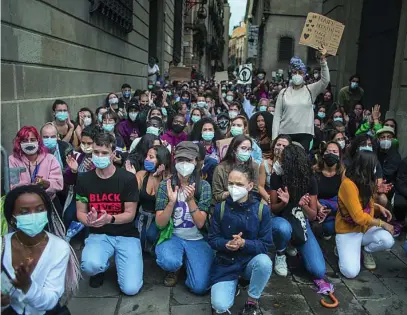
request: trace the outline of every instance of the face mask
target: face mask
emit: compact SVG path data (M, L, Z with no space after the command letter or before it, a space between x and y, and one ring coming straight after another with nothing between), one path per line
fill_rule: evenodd
M167 116L167 109L163 107L162 110L161 108L162 114L163 116Z
M238 116L238 113L235 111L229 111L228 114L229 114L229 118L232 119Z
M231 133L234 137L235 136L243 134L243 128L241 127L232 126L231 129Z
M339 156L331 153L327 154L326 153L323 157L324 161L328 167L331 167L339 162Z
M114 98L109 99L109 104L111 105L118 104L118 98L116 97L112 97Z
M113 130L115 125L113 124L103 124L103 130L107 131L108 132L114 131Z
M129 115L129 117L131 121L135 121L138 115L138 113L136 112L130 112Z
M292 84L296 86L298 86L302 84L303 84L304 80L302 75L296 74L292 76Z
M334 117L333 119L334 121L338 121L343 122L343 118L341 117Z
M222 97L225 98L226 97L226 93L222 93Z
M131 91L125 91L124 90L123 95L125 98L129 98L131 94Z
M180 97L179 96L175 98L175 102L179 102L180 101Z
M57 144L57 139L55 138L44 138L43 141L44 144L47 148L52 150L55 149L55 148Z
M226 98L227 101L232 102L233 100L234 99L232 95L227 95Z
M245 162L249 160L251 156L251 152L245 151L247 152L239 151L237 153L237 159L242 162Z
M109 156L104 156L100 157L93 154L92 157L92 161L96 168L103 169L107 168L111 163L110 158Z
M86 154L89 154L93 152L93 147L91 146L85 146L85 145L81 143L80 146L82 152Z
M283 169L279 162L280 161L277 161L273 163L273 169L276 174L280 176L281 175L284 173Z
M148 85L148 89L150 89L150 91L153 87L153 85Z
M358 150L363 151L368 151L372 152L373 150L374 149L370 146L362 146L358 148L360 149Z
M235 185L228 185L228 190L233 201L235 202L242 199L243 198L248 194L248 190L244 187L239 186Z
M178 162L180 163L176 163L175 167L177 171L181 176L186 177L190 175L191 175L195 168L195 166L193 163L187 162Z
M21 215L16 216L15 218L17 222L17 229L21 230L23 233L31 237L34 237L43 231L44 227L46 226L48 222L47 211L41 211L43 212L29 214Z
M189 98L181 98L181 101L187 104L189 103Z
M260 106L259 109L259 111L266 111L267 110L267 106Z
M207 108L207 103L205 102L197 102L197 106L201 108Z
M168 97L169 96L172 96L172 92L167 92Z
M319 78L319 74L318 73L314 73L314 78L317 79Z
M340 140L342 141L337 141L341 148L342 149L344 149L346 142L345 144L345 140Z
M358 83L356 82L351 82L351 89L354 89L358 88Z
M177 134L181 133L184 129L185 127L184 125L174 124L172 127L172 131Z
M151 161L145 160L144 161L144 169L148 172L155 172L156 168L155 163Z
M263 80L264 79L264 75L262 74L261 74L256 77L260 80Z
M21 146L22 151L27 155L32 155L38 152L38 142L30 142L28 143L21 143L20 148Z
M206 131L202 133L202 138L206 141L211 141L214 137L214 132L210 131Z
M102 122L103 118L102 120L102 114L98 114L98 120L101 124Z
M68 112L57 112L55 115L56 119L60 121L64 121L68 119Z
M380 143L380 148L386 150L390 148L392 143L392 142L393 141L389 140L385 139L387 140L381 140Z
M325 113L323 112L318 112L317 116L322 119L325 118Z
M93 120L89 117L85 117L84 120L84 126L86 127L90 125L91 125L92 121Z
M159 136L160 132L160 129L156 127L152 126L151 126L147 128L146 132L147 134L151 134L157 136Z
M201 118L202 117L198 116L195 115L191 117L191 119L194 123L198 122Z

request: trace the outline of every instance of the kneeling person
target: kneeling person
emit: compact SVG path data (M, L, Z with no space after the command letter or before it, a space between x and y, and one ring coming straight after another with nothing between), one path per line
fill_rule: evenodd
M230 196L224 201L217 204L212 218L209 236L209 243L213 249L217 251L216 257L211 270L212 283L211 296L212 307L218 314L229 313L229 309L233 306L239 276L250 281L248 292L249 297L241 314L246 315L252 315L261 314L258 301L272 273L272 262L267 253L272 243L272 234L270 210L267 206L251 196L250 192L254 185L252 167L242 164L234 167L228 177L228 189Z
M143 262L140 242L137 236L137 230L134 226L134 222L139 194L137 181L133 174L113 165L113 161L115 154L115 137L108 133L101 133L94 138L92 160L96 169L80 175L77 180L77 216L79 221L90 228L90 235L85 241L85 246L82 253L81 270L90 276L90 286L97 287L102 286L104 273L109 267L109 260L114 254L120 290L127 295L134 295L138 293L143 284Z

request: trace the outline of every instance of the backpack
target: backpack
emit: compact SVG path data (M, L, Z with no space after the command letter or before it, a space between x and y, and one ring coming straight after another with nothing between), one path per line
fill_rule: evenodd
M259 204L258 211L258 215L260 223L262 220L263 208L264 208L263 206L265 203L264 204L262 200ZM224 214L226 201L222 201L221 205L220 214L220 221L222 221Z

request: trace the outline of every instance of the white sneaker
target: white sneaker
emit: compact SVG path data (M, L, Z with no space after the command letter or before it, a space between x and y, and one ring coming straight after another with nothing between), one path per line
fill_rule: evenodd
M369 270L373 270L376 269L376 265L375 260L372 254L373 253L367 252L364 250L362 250L363 258L364 267Z
M294 257L297 256L298 252L296 248L291 246L288 246L286 249L287 256L288 254L290 257Z
M288 269L286 261L286 256L284 255L276 255L275 258L275 264L274 269L276 273L280 276L286 277L288 272Z

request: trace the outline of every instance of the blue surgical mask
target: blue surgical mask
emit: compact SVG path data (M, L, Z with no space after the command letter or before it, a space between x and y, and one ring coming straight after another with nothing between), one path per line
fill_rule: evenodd
M129 98L131 95L131 91L125 91L124 90L123 95L125 98Z
M247 151L243 152L244 151L238 151L237 156L238 160L242 162L245 162L249 160L251 156L251 152Z
M338 121L343 122L343 118L341 117L334 117L333 119L334 121Z
M190 102L189 98L181 98L181 101L187 104L189 104L189 100Z
M201 117L199 116L193 115L191 118L192 122L195 123L199 121L200 119L201 121Z
M351 82L351 88L354 89L358 88L358 83L356 82Z
M151 126L147 128L146 132L147 134L151 134L154 135L159 136L160 132L160 129L156 127L152 126Z
M259 111L266 111L267 110L267 106L263 106L265 105L259 107Z
M172 92L167 92L168 97L169 96L172 96Z
M151 161L145 160L144 161L144 169L148 172L155 172L156 168L155 163Z
M226 98L227 101L232 102L234 98L232 95L227 95Z
M231 133L234 137L235 136L243 134L243 128L241 127L232 126L231 129Z
M162 107L161 110L163 116L167 116L168 115L167 110L165 107Z
M98 120L101 124L103 120L102 115L103 114L98 114Z
M153 87L153 85L148 85L148 89L150 89L150 91Z
M325 118L326 115L325 112L318 112L317 116L322 119Z
M206 108L207 107L207 103L205 102L197 102L197 106L200 108Z
M64 121L68 119L68 112L57 112L55 115L56 119L60 121Z
M100 156L102 157L97 156L94 154L92 154L92 161L96 168L103 169L107 168L111 163L110 158L109 156Z
M360 146L359 149L361 151L368 151L372 152L373 150L374 149L370 146Z
M108 132L114 131L113 130L115 125L113 124L103 124L103 130L107 131Z
M57 138L44 138L43 141L44 144L47 148L52 150L55 149L55 148L57 144Z
M31 237L34 237L43 231L44 227L47 225L48 221L47 211L43 211L41 212L35 213L15 216L15 217L17 224L17 229L21 230L23 233Z
M130 112L128 115L130 119L130 120L134 122L136 119L138 115L138 112Z
M204 131L202 134L202 138L206 141L211 141L214 137L214 132L212 131Z

